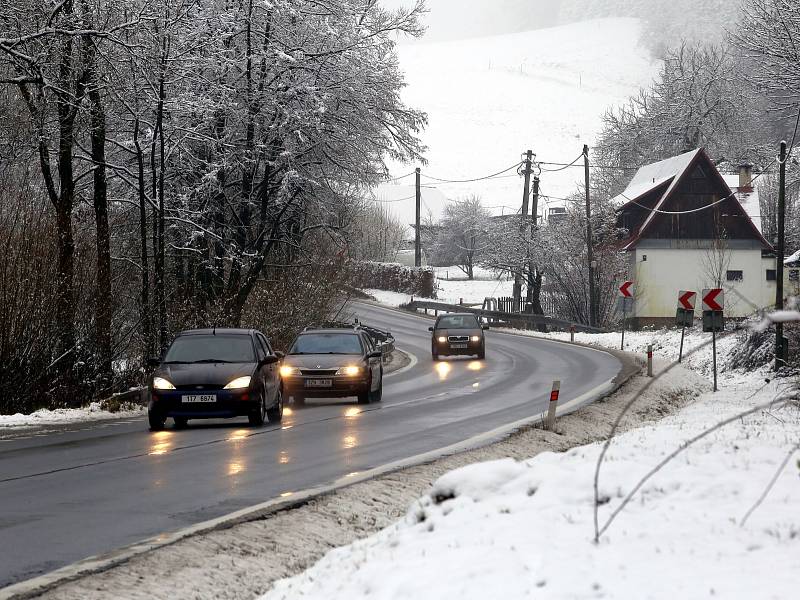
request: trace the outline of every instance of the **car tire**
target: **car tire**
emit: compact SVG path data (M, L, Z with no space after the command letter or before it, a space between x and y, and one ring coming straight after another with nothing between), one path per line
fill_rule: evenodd
M300 407L305 406L305 402L306 400L304 396L298 394L294 394L293 397L293 405L296 407Z
M370 402L374 403L378 403L382 401L382 381L381 384L378 388L378 389L370 393L371 399L370 397Z
M438 361L439 359L439 354L436 350L432 349L432 360L434 361Z
M175 429L183 429L187 427L188 423L188 418L186 417L173 417L174 425Z
M270 408L266 410L267 417L270 423L280 423L282 419L283 415L283 408L284 408L282 391L278 388L276 395L276 404Z
M163 430L166 422L166 417L162 415L153 409L149 409L148 412L148 417L149 427L151 431L159 431Z
M372 398L372 393L368 387L366 391L358 393L357 398L358 404L369 404Z
M263 391L261 393L258 411L248 415L249 424L255 427L259 427L263 426L266 420L266 415L267 413L265 403L265 395Z
M477 355L478 359L480 360L484 360L485 358L485 345L482 345Z

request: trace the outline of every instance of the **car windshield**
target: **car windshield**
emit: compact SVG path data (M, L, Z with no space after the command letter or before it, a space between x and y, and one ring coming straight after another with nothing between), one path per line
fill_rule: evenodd
M446 316L441 318L438 323L437 328L442 329L476 329L480 327L475 316L471 315L462 315L458 316Z
M290 350L290 354L362 354L362 349L361 344L357 335L352 334L330 333L312 333L299 336Z
M256 362L253 346L250 336L246 335L185 335L177 338L170 347L163 362L182 363L216 362L247 363Z

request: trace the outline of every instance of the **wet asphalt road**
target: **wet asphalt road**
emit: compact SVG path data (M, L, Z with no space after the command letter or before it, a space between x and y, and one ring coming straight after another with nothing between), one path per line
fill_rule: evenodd
M400 348L418 358L416 365L386 378L382 403L359 407L354 400L309 400L305 407L287 411L282 424L250 429L246 420L193 421L186 430L149 433L145 418L58 427L37 436L0 434L0 588L44 573L70 563L287 494L334 481L339 478L447 446L545 410L552 381L562 380L562 401L573 399L617 376L622 364L611 355L579 347L491 332L487 334L487 360L453 359L435 365L430 358L429 320L361 303L348 307L363 323L391 330Z

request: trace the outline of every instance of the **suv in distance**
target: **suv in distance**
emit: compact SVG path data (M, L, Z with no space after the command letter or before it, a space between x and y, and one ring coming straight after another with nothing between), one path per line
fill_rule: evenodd
M300 405L309 397L335 398L356 396L359 404L381 401L383 380L382 351L378 349L370 336L358 328L343 328L307 329L296 338L287 354L280 371L285 394L293 396L296 404Z
M431 351L434 362L441 356L446 355L476 355L480 359L485 359L485 338L484 331L488 326L480 324L476 316L470 313L454 313L443 315L438 317L433 327L428 327L432 335Z

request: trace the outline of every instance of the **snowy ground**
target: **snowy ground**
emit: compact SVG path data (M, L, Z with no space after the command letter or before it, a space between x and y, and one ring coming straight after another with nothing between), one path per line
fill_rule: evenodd
M499 276L493 272L479 267L475 268L474 274L475 279L470 281L458 267L435 267L437 291L437 300L414 296L419 300L429 300L457 304L462 300L466 305L482 305L485 298L490 297L510 297L513 293L514 280L506 275ZM411 295L383 290L365 289L364 292L376 298L379 302L388 306L396 307L410 301Z
M619 508L621 512L594 544L592 480L601 445L596 443L559 454L547 452L526 460L509 458L466 466L441 476L425 495L413 502L403 518L373 536L333 550L305 573L279 582L262 600L373 598L380 600L458 598L520 598L541 594L548 598L796 598L800 556L800 519L796 516L800 495L800 404L780 402L796 388L795 380L773 380L767 367L752 372L730 371L720 373L720 392L704 392L696 402L659 422L628 431L613 441L599 478L599 524L602 529ZM651 343L661 368L677 359L680 331L627 332L626 350L642 355ZM690 331L685 339L686 366L708 379L711 373L710 335ZM703 437L636 488L640 481L669 454L721 421L752 409L758 409ZM619 348L620 333L576 335L576 342ZM718 339L720 365L740 341L736 334ZM543 337L569 340L569 334L555 333ZM621 504L629 493L633 499L624 509Z
M27 415L20 413L9 415L0 415L0 433L5 428L30 428L42 426L81 422L99 421L109 419L135 417L142 416L145 411L144 407L133 410L126 410L113 413L102 409L100 402L93 402L89 406L75 409L59 409L53 410L41 409Z

